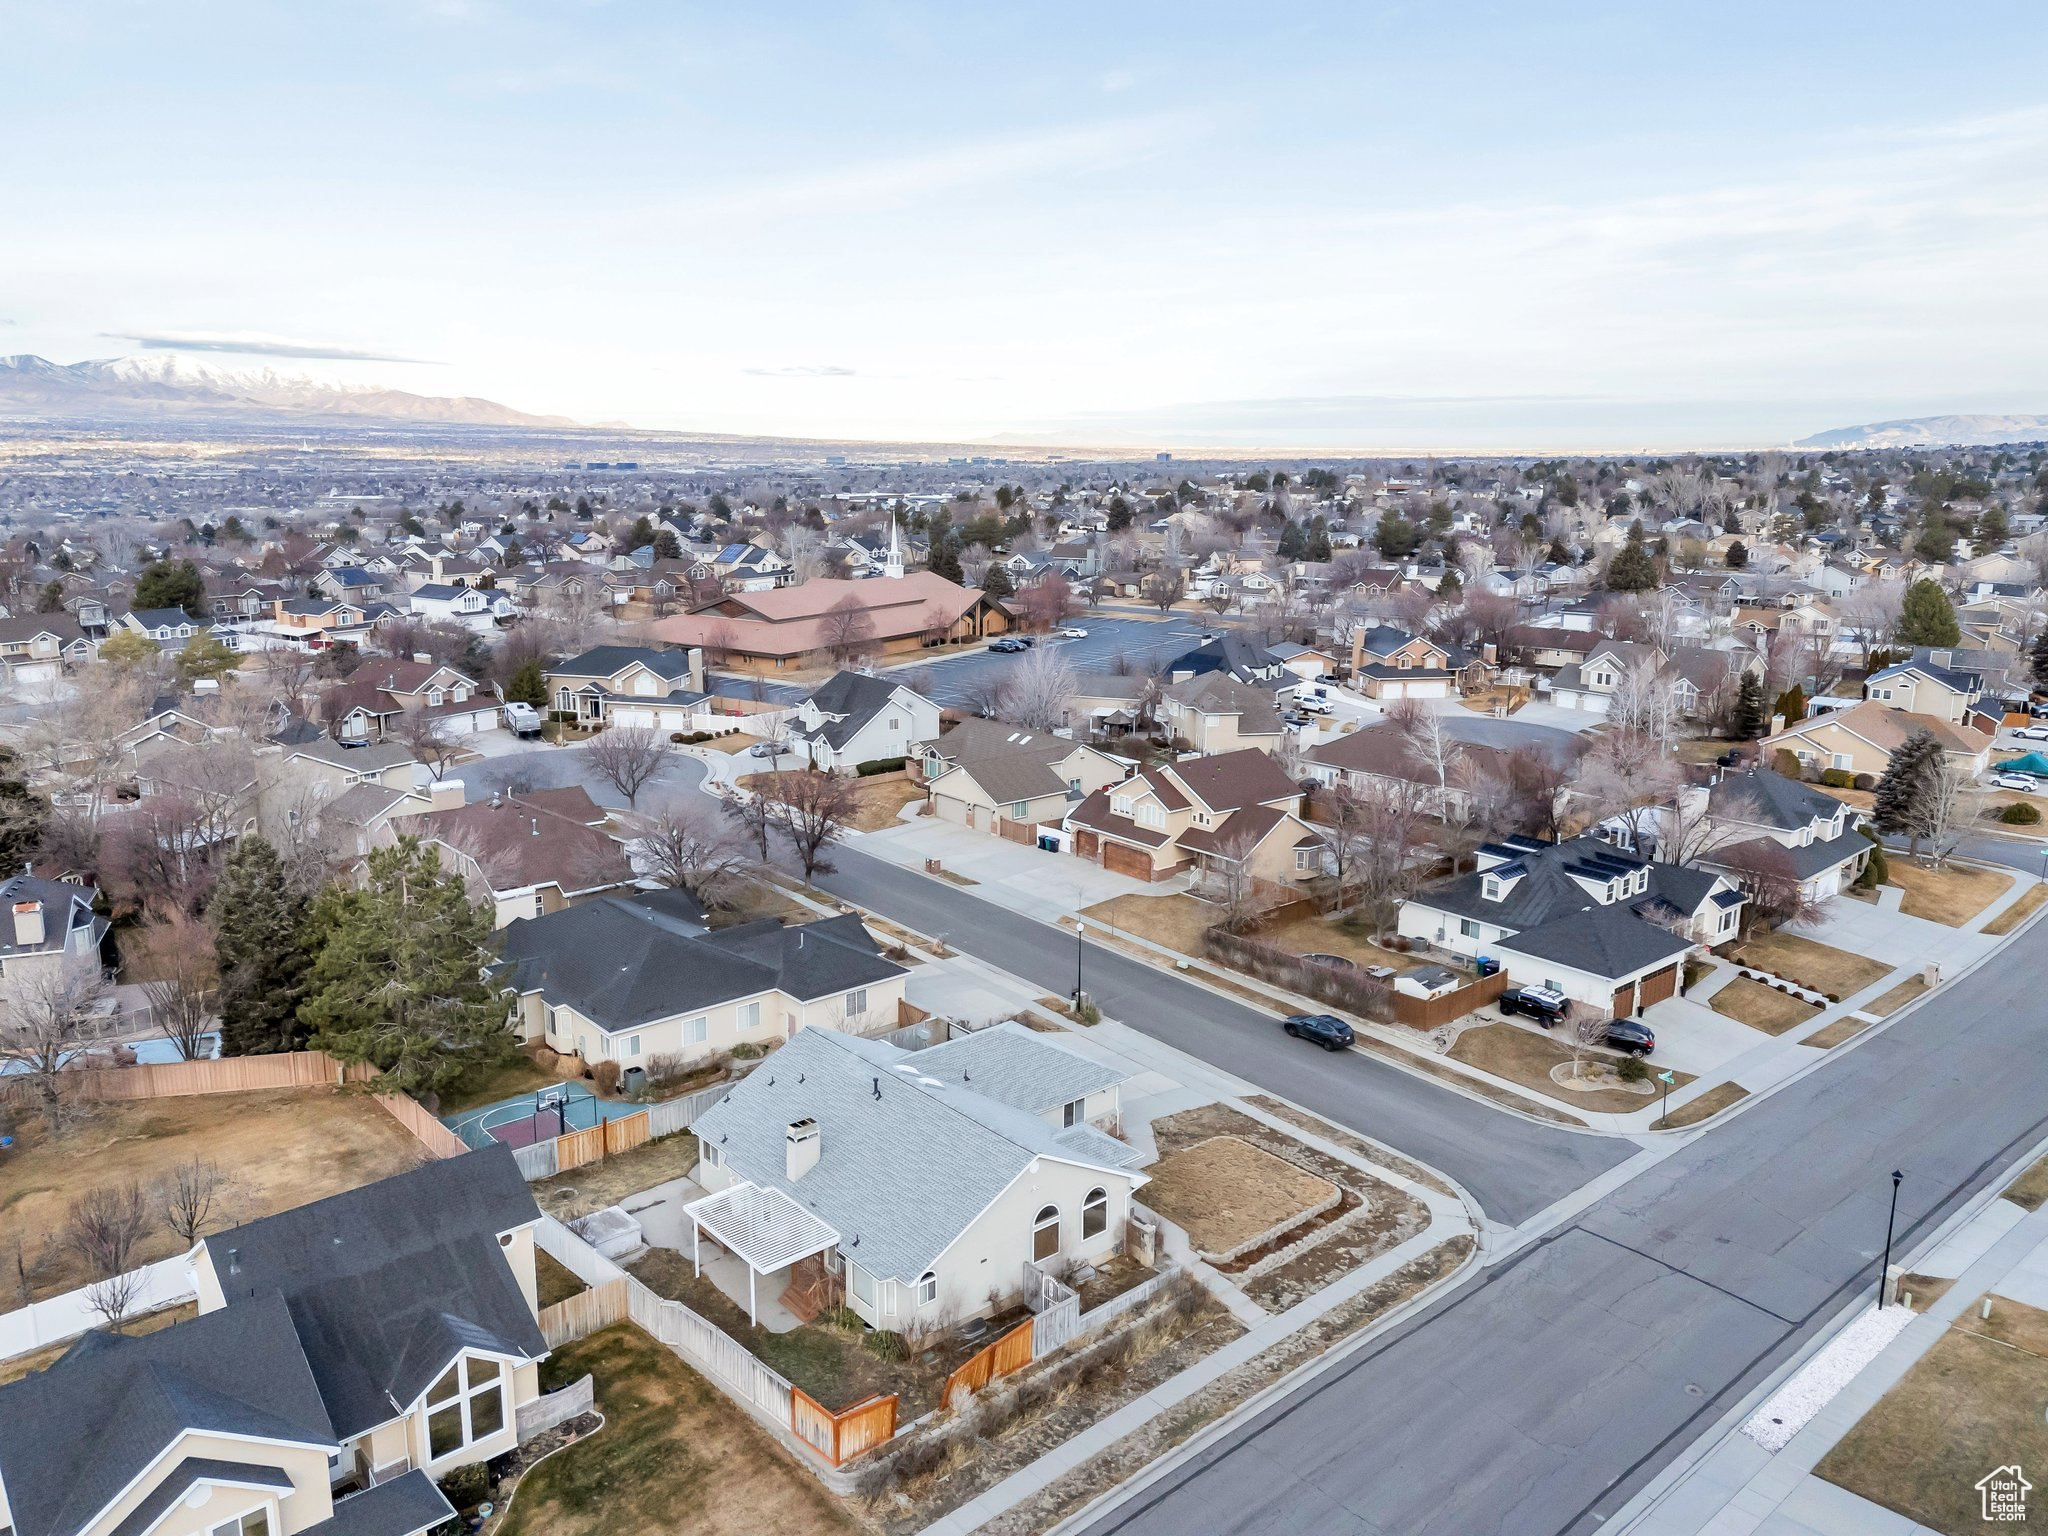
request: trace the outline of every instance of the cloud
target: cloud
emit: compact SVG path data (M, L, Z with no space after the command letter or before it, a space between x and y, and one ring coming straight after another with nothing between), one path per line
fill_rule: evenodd
M145 350L224 353L283 358L336 361L359 361L432 366L446 366L434 361L325 343L253 333L120 331L100 333L108 339L129 341Z
M794 365L774 368L756 367L745 368L743 372L751 376L803 378L807 377L834 378L855 376L856 369L834 365Z

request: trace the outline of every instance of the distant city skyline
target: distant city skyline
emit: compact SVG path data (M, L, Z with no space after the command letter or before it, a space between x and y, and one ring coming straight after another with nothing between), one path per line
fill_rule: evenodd
M22 70L1 109L0 201L15 214L0 252L0 350L59 360L182 352L205 364L496 400L523 411L704 433L1201 450L1592 451L1767 445L1850 424L1919 415L2048 411L2048 322L2038 301L2048 209L2048 44L2033 6L1726 5L1686 14L1626 6L1299 7L1269 20L1230 6L739 8L450 0L324 8L248 3L165 10L0 3Z

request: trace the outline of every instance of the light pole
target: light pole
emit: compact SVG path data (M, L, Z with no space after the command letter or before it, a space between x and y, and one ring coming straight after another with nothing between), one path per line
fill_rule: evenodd
M1888 1218L1883 1264L1880 1272L1878 1292L1878 1305L1881 1310L1884 1305L1886 1284L1890 1265L1889 1261L1895 1221L1898 1193L1903 1177L1902 1172L1896 1170L1891 1174L1892 1192L1890 1214Z
M1082 976L1082 965L1084 950L1085 923L1077 917L1076 922L1077 939L1076 960L1076 983L1073 995L1073 1006L1077 1019L1082 1006L1083 991Z

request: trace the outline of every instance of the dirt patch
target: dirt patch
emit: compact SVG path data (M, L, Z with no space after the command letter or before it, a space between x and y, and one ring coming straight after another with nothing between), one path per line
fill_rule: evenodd
M2003 1191L2003 1197L2031 1212L2039 1209L2044 1202L2048 1202L2048 1157L2044 1157L2026 1170Z
M0 1198L0 1232L23 1234L30 1263L44 1253L29 1290L35 1300L87 1284L92 1277L80 1260L60 1247L61 1232L71 1203L94 1187L136 1182L145 1188L194 1157L208 1160L232 1180L208 1230L218 1231L387 1177L427 1161L427 1151L372 1095L360 1090L312 1088L201 1095L85 1105L80 1118L53 1137L31 1113L16 1117L14 1149L1 1155L6 1191ZM145 1264L184 1252L188 1245L160 1223L136 1247L132 1263Z
M2002 913L1984 925L1980 932L1998 936L2009 935L2048 900L2048 883L2036 883Z
M669 1536L717 1536L737 1530L769 1536L814 1536L820 1532L852 1532L861 1528L812 1476L679 1358L630 1324L618 1324L556 1349L541 1366L543 1387L550 1390L591 1374L604 1427L535 1467L520 1483L499 1536L605 1536L624 1530Z
M1085 908L1082 917L1108 928L1112 937L1119 933L1131 934L1189 956L1200 956L1202 932L1220 920L1219 908L1184 894L1156 896L1125 895Z
M538 1204L549 1214L565 1222L615 1204L664 1182L687 1176L699 1158L695 1138L686 1132L645 1143L627 1152L531 1183L530 1187Z
M1910 1298L1912 1309L1924 1312L1942 1297L1954 1283L1953 1278L1937 1277L1916 1273L1908 1273L1900 1275L1897 1291L1901 1298Z
M1681 1128L1702 1122L1748 1096L1748 1090L1737 1083L1730 1082L1717 1085L1653 1123L1652 1129L1664 1130Z
M1976 1479L2000 1466L2048 1463L2048 1428L2042 1412L2048 1401L2048 1315L2001 1298L1994 1302L1994 1318L1984 1322L1972 1306L1818 1464L1816 1475L1937 1530L1953 1533L2010 1528L1983 1522Z
M1889 861L1889 882L1905 890L1900 909L1904 914L1951 926L1962 927L2007 891L2013 885L2013 875L1982 868L1951 863L1940 869L1923 868L1900 856Z
M1157 1272L1126 1255L1118 1254L1093 1266L1093 1277L1076 1287L1080 1300L1080 1311L1086 1313L1154 1278Z
M535 1256L538 1305L543 1309L582 1293L590 1287L581 1278L547 1253L536 1249Z
M1386 967L1399 971L1414 963L1415 957L1385 949L1371 941L1368 926L1355 916L1333 919L1322 916L1305 907L1296 907L1280 921L1259 928L1255 936L1298 954L1327 953L1348 959L1361 967Z
M1439 1193L1455 1198L1456 1190L1438 1174L1386 1148L1375 1145L1345 1129L1269 1096L1257 1095L1244 1101L1348 1150L1365 1159Z
M1302 1217L1337 1192L1332 1184L1242 1139L1225 1134L1161 1158L1146 1171L1152 1176L1144 1192L1144 1204L1186 1229L1194 1248L1204 1254L1222 1254L1291 1220Z
M1784 932L1772 932L1747 941L1731 949L1729 957L1820 992L1844 999L1884 978L1894 967L1886 963Z
M1243 1365L1238 1366L981 1527L984 1536L1038 1536L1104 1492L1122 1482L1308 1360L1316 1357L1456 1271L1473 1249L1472 1239L1462 1236L1434 1248Z
M1602 1113L1627 1113L1644 1108L1647 1101L1639 1094L1614 1087L1575 1092L1560 1086L1551 1075L1558 1066L1570 1067L1571 1053L1559 1043L1535 1031L1505 1022L1464 1029L1451 1049L1450 1057L1548 1095L1563 1098L1569 1103ZM1586 1052L1587 1062L1611 1063L1613 1058L1595 1050ZM1694 1081L1692 1074L1674 1073L1676 1087Z
M1822 1011L1820 1006L1747 977L1738 976L1721 987L1708 1002L1713 1010L1773 1036L1782 1034L1810 1020Z
M56 1363L79 1340L71 1339L46 1346L41 1349L0 1361L0 1385L5 1385ZM130 1337L149 1333L198 1316L197 1301L189 1301L126 1320L116 1331Z

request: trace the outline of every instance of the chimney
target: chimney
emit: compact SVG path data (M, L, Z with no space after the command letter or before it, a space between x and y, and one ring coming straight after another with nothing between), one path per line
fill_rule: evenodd
M430 654L419 652L412 653L411 660L417 664L431 664L432 659Z
M788 1125L786 1135L786 1177L792 1182L798 1181L817 1165L821 1150L820 1130L814 1118L805 1118Z
M40 947L44 942L46 933L43 907L41 901L29 901L13 904L14 943L19 947L28 948Z
M466 803L466 793L464 781L460 779L434 781L429 788L431 808L436 811L463 808Z
M1784 731L1786 723L1783 713L1773 713L1770 719L1767 735L1776 736Z

